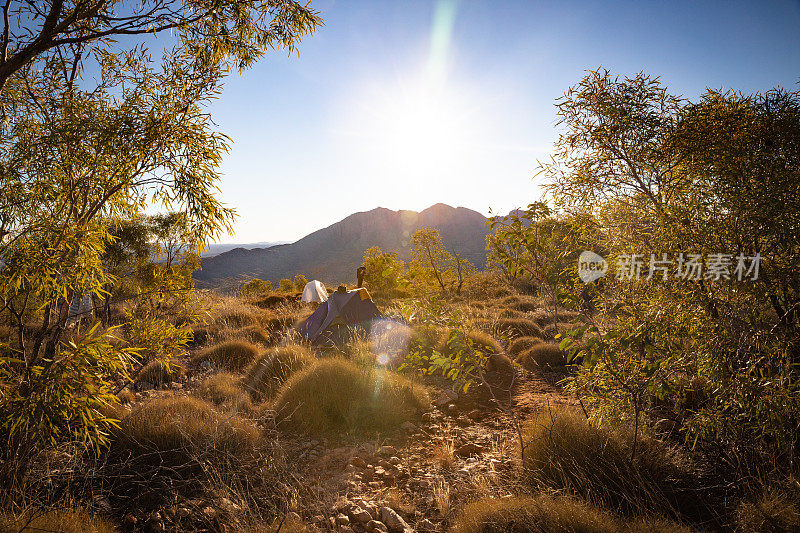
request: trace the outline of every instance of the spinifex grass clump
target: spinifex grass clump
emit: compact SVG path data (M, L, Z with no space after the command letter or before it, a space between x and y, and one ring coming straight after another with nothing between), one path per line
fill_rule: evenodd
M321 434L330 433L363 433L392 431L397 429L405 422L418 418L430 406L430 399L424 387L391 371L357 365L344 359L334 358L320 361L290 377L279 391L273 405L277 415L284 425L298 431Z
M520 337L513 340L509 345L508 349L508 353L513 356L517 356L525 350L533 346L533 345L541 343L543 341L538 337L531 337L527 336L525 337Z
M557 344L551 343L540 342L523 351L518 357L517 362L524 368L531 371L563 368L566 363L566 355Z
M625 520L574 498L541 494L533 497L493 498L485 498L467 505L456 519L451 533L558 533L562 532L577 533L637 533L641 532L656 533L690 533L690 529L659 519L647 519Z
M30 510L18 516L14 516L10 514L0 514L0 533L27 533L48 532L71 533L114 533L118 531L115 525L108 520L95 516L80 508L62 508L56 507L48 510Z
M234 340L217 344L204 349L193 356L191 360L193 364L199 365L205 362L213 366L230 371L240 371L249 365L261 350L257 345L243 340Z
M159 360L153 360L145 365L136 376L135 380L137 384L144 383L148 383L156 387L171 383L180 380L184 373L184 368L178 363Z
M249 394L243 390L240 377L231 373L223 372L219 372L210 376L201 383L196 392L198 397L211 402L227 411L232 410L239 413L250 415L254 414L254 408Z
M271 349L257 358L248 369L246 375L242 381L244 389L251 394L254 400L259 401L274 395L275 391L294 373L303 368L312 364L316 359L304 346L292 344Z
M697 476L685 459L676 451L656 440L639 435L634 449L633 433L623 430L610 431L590 425L582 415L566 410L557 410L544 413L529 422L524 431L525 450L524 467L528 481L536 486L568 491L604 508L629 515L662 514L676 518L701 521L709 519L709 509L702 500Z

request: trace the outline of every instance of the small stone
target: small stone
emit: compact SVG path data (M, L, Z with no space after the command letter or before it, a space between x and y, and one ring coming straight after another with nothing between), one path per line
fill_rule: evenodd
M391 456L393 457L390 457L389 462L391 465L398 465L402 463L401 459L395 456Z
M424 519L417 523L418 530L419 529L425 531L434 531L436 530L436 526L433 522L428 519Z
M365 510L361 508L354 508L350 513L350 517L355 523L365 524L371 520L372 520L370 513Z
M381 521L385 524L390 531L395 532L404 532L404 533L412 531L412 530L408 523L395 511L389 507L380 507L380 513Z
M467 415L467 417L473 420L480 420L484 418L484 412L478 409L472 409Z
M359 457L354 457L350 462L350 464L358 468L359 468L363 469L367 467L367 463L366 462L363 458Z
M413 432L417 430L417 426L409 421L407 421L400 425L402 429L407 432Z
M350 520L348 516L342 513L341 513L337 515L336 520L336 524L340 526L350 525Z
M397 451L395 447L388 445L384 445L379 449L378 453L383 456L385 457L389 457L393 456L397 454Z
M449 404L446 409L448 415L455 416L459 413L459 411L458 407L454 404Z
M371 520L371 521L367 523L366 528L367 526L367 531L373 533L378 532L383 533L387 533L390 531L385 524L379 521L375 520Z
M444 408L449 404L457 400L458 396L455 392L449 390L445 390L432 402L436 407L440 408Z
M477 444L469 442L458 447L455 451L456 455L461 457L465 457L479 454L485 452L485 448Z

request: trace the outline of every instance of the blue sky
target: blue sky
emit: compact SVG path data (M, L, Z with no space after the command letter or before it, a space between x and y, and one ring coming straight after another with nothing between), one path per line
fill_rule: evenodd
M707 2L535 2L448 0L319 0L312 3L325 19L325 26L300 45L299 56L273 52L242 75L231 75L211 111L219 130L233 137L233 148L223 164L222 200L239 211L234 234L221 237L220 242L291 241L357 212L379 207L420 210L439 201L483 212L505 212L536 200L541 193L532 177L539 161L547 158L556 135L554 101L587 70L602 66L622 75L643 71L660 77L673 93L695 98L707 88L732 88L747 93L778 87L795 88L800 76L800 1Z

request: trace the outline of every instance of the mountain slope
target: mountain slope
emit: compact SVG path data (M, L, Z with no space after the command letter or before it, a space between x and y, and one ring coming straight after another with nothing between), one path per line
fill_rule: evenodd
M421 228L438 229L447 250L458 253L481 269L486 262L485 237L488 232L485 216L475 211L461 207L455 208L439 203L420 212L377 208L370 211L356 213L330 226L312 233L294 243L248 250L239 248L202 260L202 269L195 273L195 278L204 284L217 285L228 278L253 277L274 281L303 273L308 279L320 279L329 283L354 281L355 270L362 262L364 250L376 245L385 251L398 251L402 259L409 258L409 243L414 232Z

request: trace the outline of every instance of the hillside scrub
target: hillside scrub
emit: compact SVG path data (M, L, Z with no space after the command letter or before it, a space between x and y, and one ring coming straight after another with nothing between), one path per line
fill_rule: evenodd
M795 480L789 480L794 482L794 487L790 486L788 490L776 487L770 487L762 491L762 493L752 500L747 499L741 502L735 512L736 531L741 533L760 532L781 532L800 531L800 488Z
M210 364L216 367L230 371L240 371L247 367L253 360L261 350L261 348L249 342L241 340L234 340L220 343L206 348L192 356L191 361L193 365L200 365L204 363Z
M430 399L424 387L391 371L358 366L344 359L333 358L320 361L290 377L278 392L272 407L284 426L298 431L318 434L387 432L397 430L403 422L414 420L430 407Z
M680 453L656 440L640 435L634 444L633 433L621 428L610 430L591 426L583 415L566 409L559 409L540 414L525 425L523 438L526 445L523 467L529 483L558 490L566 490L594 504L613 511L631 515L662 514L681 520L691 520L701 523L714 519L711 502L702 500L698 475Z
M266 398L270 398L291 375L301 369L312 364L316 359L313 354L304 347L296 344L290 344L271 349L255 359L248 369L242 381L243 389L249 393L255 401L261 401Z

